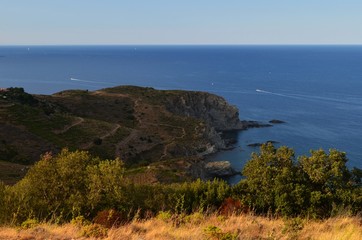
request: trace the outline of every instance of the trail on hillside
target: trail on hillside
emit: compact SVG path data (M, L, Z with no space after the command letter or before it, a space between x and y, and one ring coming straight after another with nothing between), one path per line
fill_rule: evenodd
M120 142L119 141L116 145L116 157L120 157L121 155L121 151L125 145L126 145L133 139L137 137L140 132L140 131L135 129L131 129L131 133L124 139Z
M116 124L115 128L114 128L108 132L98 138L100 138L102 140L115 134L120 127L121 129L121 125L117 124ZM94 142L89 142L91 143L86 144L81 147L83 149L89 149L95 145Z
M176 142L176 139L183 139L186 135L186 131L184 127L176 126L168 124L156 123L152 123L152 113L146 115L148 117L146 122L142 117L142 113L149 111L154 111L151 106L148 108L140 102L143 100L140 98L136 98L138 99L133 99L134 107L134 112L135 112L134 116L139 125L139 129L129 128L130 134L125 138L121 141L116 144L116 148L115 153L116 156L121 156L122 149L126 148L128 143L140 136L142 132L142 130L151 127L158 127L162 126L179 129L181 130L181 134L172 138L168 141L164 143L161 159L167 157L169 147Z
M80 117L77 117L77 121L74 122L70 125L65 126L62 130L54 130L53 132L56 134L63 134L69 130L70 129L74 127L83 123L84 122L84 118Z
M175 136L177 137L172 138L170 142L164 146L163 154L160 158L160 160L165 159L163 158L167 157L168 153L168 148L173 144L174 144L176 139L182 139L186 136L186 132L185 128L177 126L175 126L167 124L157 124L160 125L181 129L182 133L180 136Z
M116 124L116 127L109 132L101 136L100 139L102 139L102 140L110 136L114 135L119 128L120 128L122 127L118 124Z
M161 155L160 160L164 159L168 154L168 150L170 146L176 142L176 139L183 139L186 135L186 131L184 127L176 126L168 124L163 124L161 123L157 124L149 122L144 122L140 115L136 115L135 117L140 124L144 126L146 125L151 126L164 126L174 128L181 129L182 133L180 136L173 137L164 147L162 157ZM135 109L140 107L140 105L139 103L141 99L139 98L134 101L134 107ZM139 109L139 110L135 112L141 112L141 109Z

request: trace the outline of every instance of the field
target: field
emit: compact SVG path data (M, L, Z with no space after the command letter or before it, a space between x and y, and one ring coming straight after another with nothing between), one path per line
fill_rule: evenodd
M123 226L107 229L99 225L81 225L75 222L64 225L55 225L47 224L31 225L30 228L16 228L4 227L0 228L0 239L111 239L138 240L142 239L146 240L161 239L169 240L174 239L240 239L246 240L250 239L300 239L343 240L357 240L362 239L362 219L357 217L340 217L332 218L322 221L311 220L291 219L287 220L279 218L275 219L254 216L248 214L228 217L213 215L207 217L201 214L196 213L192 215L181 217L175 217L162 215L148 220L139 221L135 220Z

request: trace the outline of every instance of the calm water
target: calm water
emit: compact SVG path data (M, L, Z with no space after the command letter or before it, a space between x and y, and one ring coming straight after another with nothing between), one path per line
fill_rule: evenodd
M210 157L214 160L229 160L240 170L255 148L247 147L247 144L272 140L294 148L298 154L308 154L309 149L336 148L347 152L350 166L362 167L362 46L202 46L134 46L82 47L24 47L0 47L0 87L20 86L30 93L48 94L67 89L87 89L92 90L126 84L145 86L151 86L158 89L178 89L207 91L223 96L232 104L240 108L240 119L267 121L280 118L288 123L269 128L248 130L238 134L238 147L231 151L222 152Z

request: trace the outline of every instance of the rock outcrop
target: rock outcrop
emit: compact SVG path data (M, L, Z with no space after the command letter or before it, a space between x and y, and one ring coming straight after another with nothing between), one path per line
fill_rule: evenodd
M236 174L236 172L232 167L230 162L228 161L217 161L213 162L210 162L206 163L204 167L207 174L211 176L212 177L224 177L231 176Z
M202 92L181 91L176 94L169 96L166 105L167 110L173 113L185 116L189 116L204 120L208 124L213 127L218 131L235 130L242 130L251 127L257 127L261 125L257 122L251 121L240 121L239 117L239 113L238 108L227 103L225 99L219 96L213 94Z
M282 124L286 122L281 120L275 119L273 119L269 121L269 123L274 124Z
M208 162L200 161L198 162L193 164L190 168L190 174L195 178L199 178L204 180L208 180L216 178L220 178L229 177L238 174L238 172L233 169L230 162L228 161L222 161Z

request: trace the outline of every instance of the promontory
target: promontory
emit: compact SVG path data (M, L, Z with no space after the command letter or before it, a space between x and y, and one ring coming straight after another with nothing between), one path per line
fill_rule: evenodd
M121 86L94 91L80 90L69 90L56 93L52 95L40 95L28 94L21 88L11 88L3 89L0 93L0 160L9 164L14 164L23 170L38 160L40 155L49 152L57 153L63 148L87 150L92 154L104 159L113 159L117 157L123 160L129 170L127 175L137 182L159 182L182 181L189 176L190 168L193 164L200 162L203 155L225 148L226 144L219 133L229 130L241 130L251 127L259 127L260 123L252 121L240 121L238 109L226 102L224 98L216 95L204 92L171 90L160 90L131 86Z

